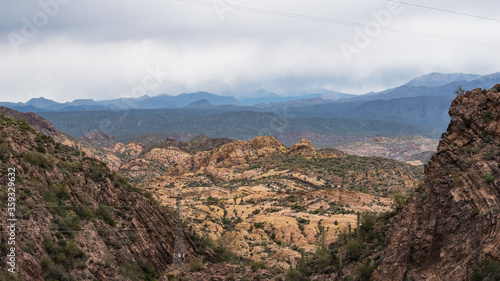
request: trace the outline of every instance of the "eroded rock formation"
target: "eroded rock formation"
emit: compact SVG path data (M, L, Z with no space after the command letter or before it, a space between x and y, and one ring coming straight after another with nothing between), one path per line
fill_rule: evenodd
M423 186L409 198L408 204L396 218L394 227L389 231L388 242L384 261L373 280L468 280L474 267L483 265L486 260L500 261L500 173L499 164L500 146L500 85L497 84L491 91L476 89L456 98L453 102L449 111L451 122L438 147L438 153L433 156L431 161L425 168L426 177Z

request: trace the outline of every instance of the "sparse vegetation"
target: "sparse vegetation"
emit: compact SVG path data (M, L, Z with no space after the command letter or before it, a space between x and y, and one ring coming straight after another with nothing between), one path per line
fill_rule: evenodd
M112 226L116 226L116 221L113 213L113 209L110 206L102 204L101 203L95 213L96 217L104 220L108 225Z
M488 151L484 154L483 159L488 160L493 160L495 158L495 154L493 150L490 150Z
M493 183L495 178L490 174L485 174L484 178L485 182L489 183Z
M487 281L500 280L500 262L486 261L484 265L482 267L478 267L474 269L472 274L471 277L471 281Z
M461 96L465 94L465 89L462 88L460 84L458 87L454 92L457 96Z
M83 266L86 259L85 255L79 248L74 241L59 240L56 244L50 236L44 236L44 246L49 256L46 256L41 259L41 263L45 276L46 280L68 280L70 279L68 270L77 267Z
M30 151L32 152L26 152L22 154L22 159L31 164L39 167L45 169L51 168L53 165L53 160L49 159L50 156L47 156L42 153L38 152Z

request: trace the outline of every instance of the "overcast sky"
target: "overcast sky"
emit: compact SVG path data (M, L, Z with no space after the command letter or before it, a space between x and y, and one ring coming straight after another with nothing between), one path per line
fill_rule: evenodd
M1 0L0 21L0 101L26 101L31 98L43 96L60 102L83 98L104 99L123 97L137 97L145 93L152 96L162 93L177 94L184 92L205 91L226 95L243 96L249 92L263 88L285 95L322 88L355 94L381 90L400 85L417 76L432 72L488 74L500 71L500 20L490 20L499 18L500 2L495 0L481 1L451 0L436 1L424 0L407 0L403 2L485 17L490 19L472 17L402 4L398 5L384 0L205 0L141 0L52 0L30 1ZM215 7L209 3L222 3Z

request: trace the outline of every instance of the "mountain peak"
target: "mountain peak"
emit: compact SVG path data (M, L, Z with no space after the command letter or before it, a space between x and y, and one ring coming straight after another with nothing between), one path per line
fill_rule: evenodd
M191 103L184 107L185 108L212 108L215 106L206 99L202 99Z
M24 104L29 105L39 108L43 108L48 107L53 105L57 105L58 103L52 100L44 98L45 97L41 97L37 98L33 98L29 100L29 101Z
M411 87L425 86L426 87L433 87L447 84L456 81L471 81L481 76L479 75L472 74L456 73L452 73L448 74L444 73L433 72L428 74L420 76L412 80L405 84L406 86Z

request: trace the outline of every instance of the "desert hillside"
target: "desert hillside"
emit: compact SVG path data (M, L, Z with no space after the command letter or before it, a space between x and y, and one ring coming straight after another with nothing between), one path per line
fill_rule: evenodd
M148 280L159 277L166 272L173 259L175 222L173 217L160 206L152 201L150 195L131 185L121 176L110 171L106 164L85 156L81 152L57 142L51 137L44 134L32 127L23 119L18 119L7 111L0 114L0 165L3 175L1 181L2 186L15 186L17 209L9 211L18 219L16 223L17 231L14 239L17 257L17 265L23 268L17 279L7 272L6 263L0 264L0 280ZM180 236L185 247L188 259L193 259L197 254L189 238ZM1 235L2 253L7 253L8 246L7 235ZM2 202L7 202L9 196L5 187L0 194ZM11 233L6 224L1 224L0 233Z

